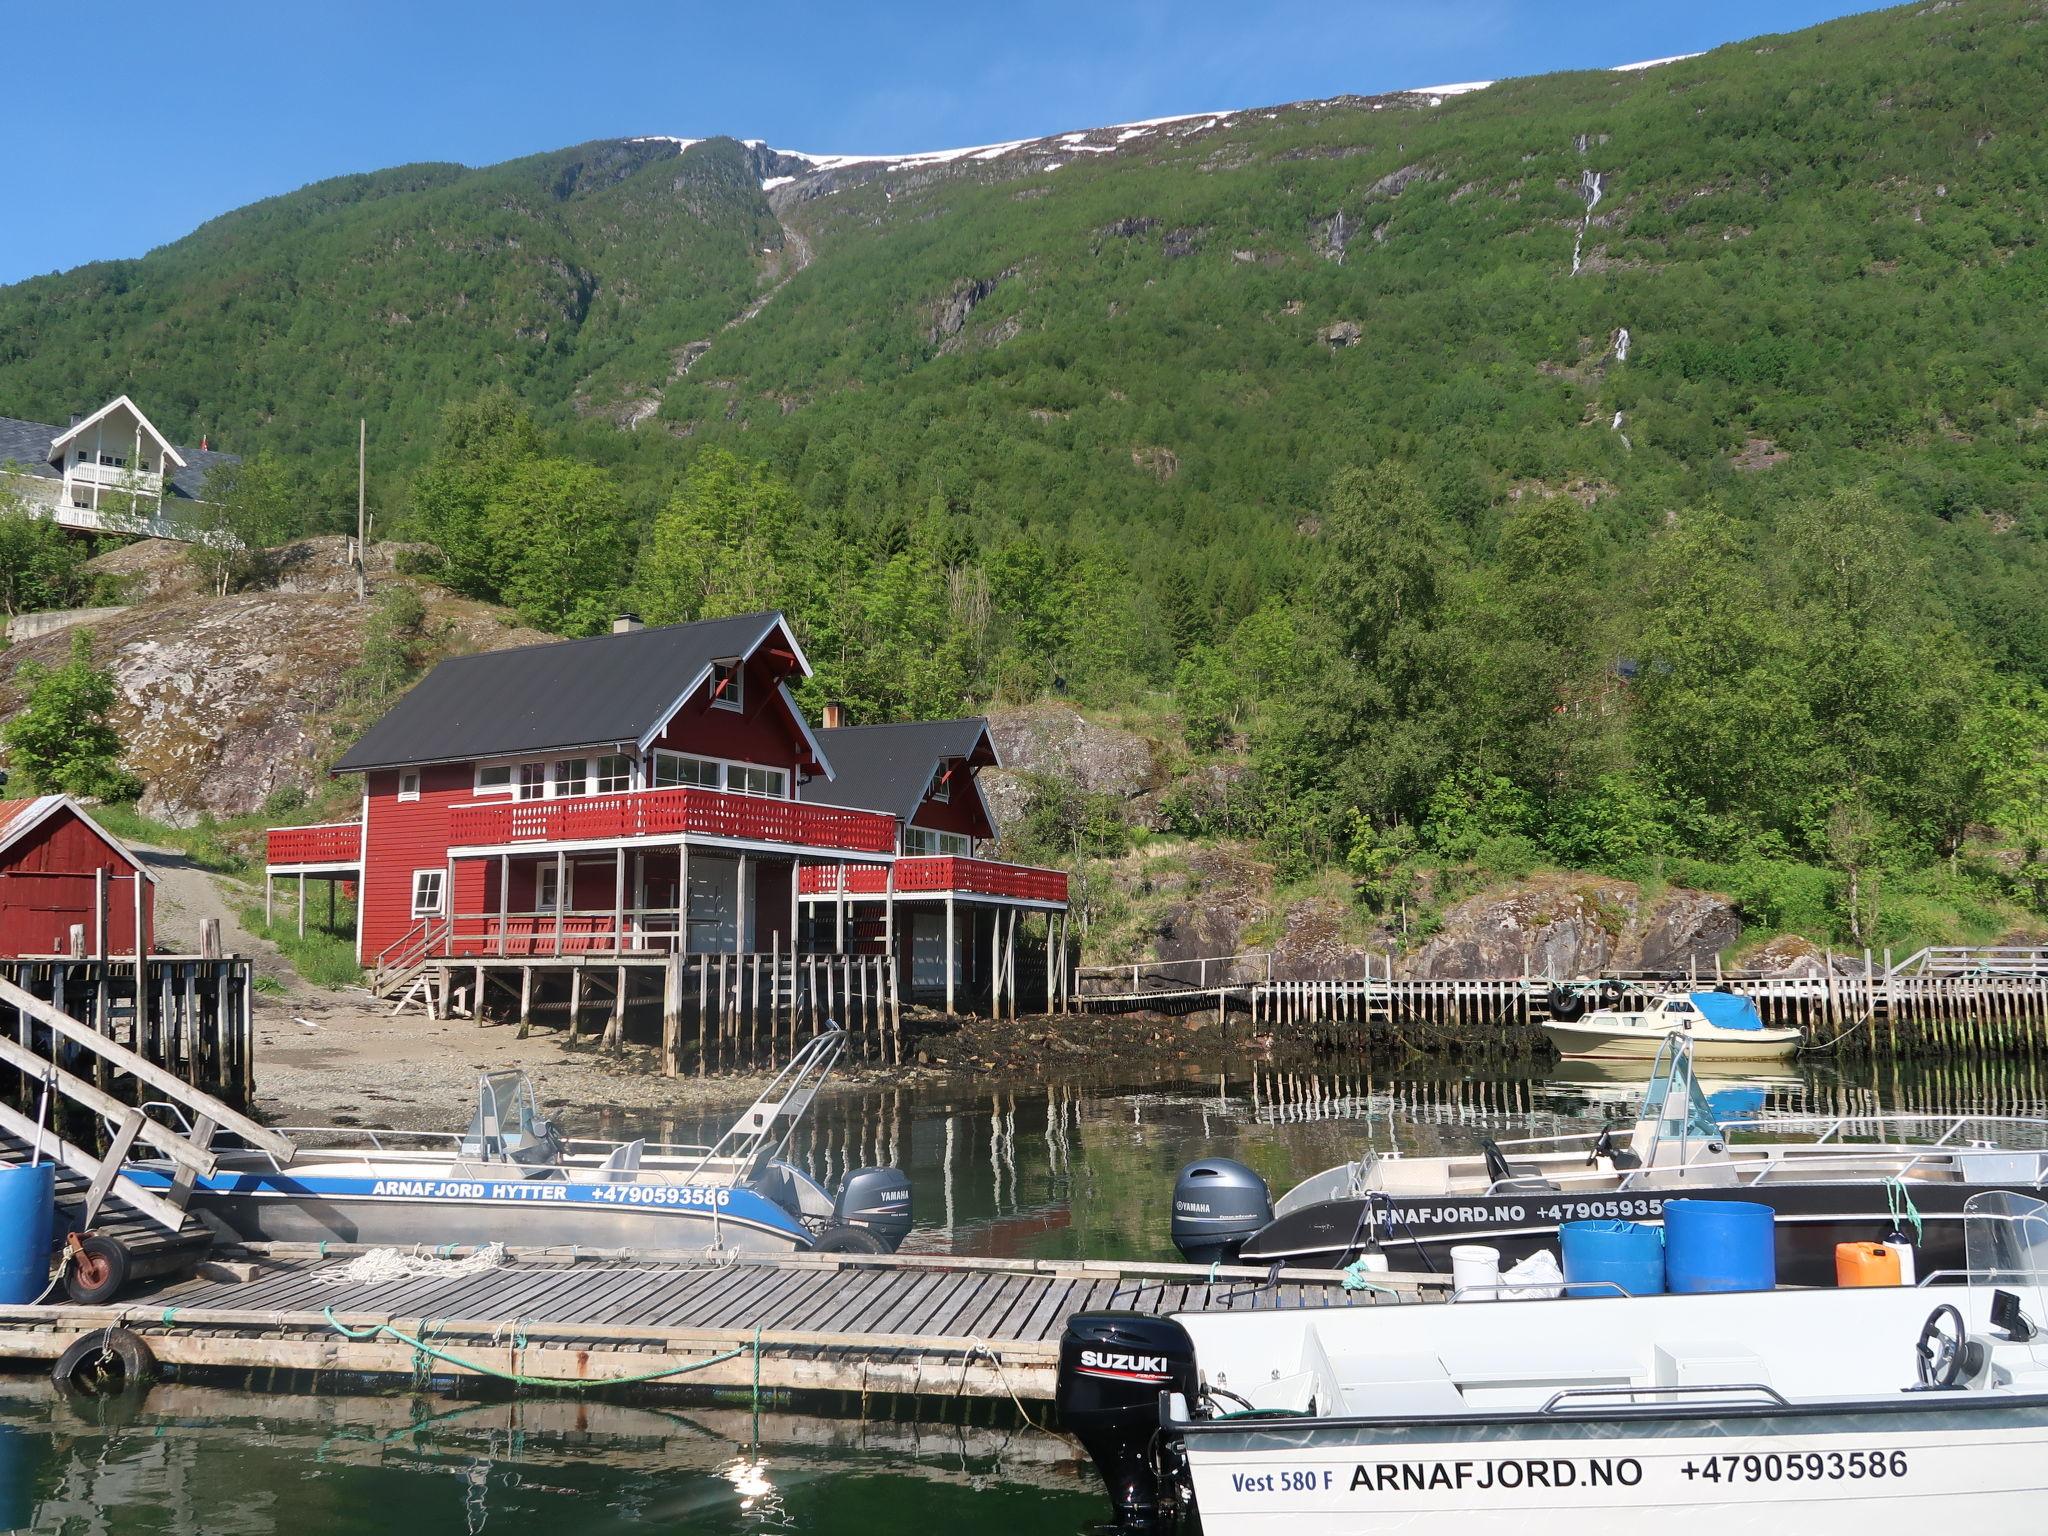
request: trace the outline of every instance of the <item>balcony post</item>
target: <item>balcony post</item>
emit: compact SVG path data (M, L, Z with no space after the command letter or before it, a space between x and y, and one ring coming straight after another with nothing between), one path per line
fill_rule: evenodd
M801 930L800 916L801 912L799 882L801 863L800 857L793 855L790 862L788 947L791 959L792 975L795 970L795 958L798 952L798 941ZM794 1017L792 1013L792 1039L794 1028Z
M954 1015L956 958L955 953L955 899L950 890L945 899L944 972L946 1014L950 1017Z
M736 887L735 914L735 937L733 952L736 956L745 954L746 949L747 911L749 856L743 851L739 854Z
M500 853L500 891L498 909L497 955L502 958L507 954L507 933L509 922L509 853Z
M894 923L895 863L891 862L887 867L885 876L884 955L891 967L895 964L896 949Z
M836 953L844 955L846 948L847 904L847 866L843 861L834 866L837 880L836 909Z
M273 914L274 898L274 877L266 868L265 885L265 920L266 928L270 926L274 920Z
M678 953L689 954L688 911L690 903L689 865L690 861L689 847L686 841L679 840L678 932ZM702 1010L703 1000L700 996L700 1067L702 1059ZM703 991L703 977L708 974L708 966L700 973L700 995Z
M1018 1017L1018 980L1016 964L1016 940L1018 923L1022 914L1020 908L1010 907L1006 930L1006 942L1005 969L1009 992L1010 1016L1013 1021Z
M297 884L298 905L297 920L297 936L303 940L305 932L306 877L303 871L298 875Z
M556 856L556 883L554 913L554 954L558 959L563 952L564 918L567 896L567 871L565 851L558 849Z
M624 953L624 931L626 859L625 847L621 845L615 852L615 871L613 949L616 956Z

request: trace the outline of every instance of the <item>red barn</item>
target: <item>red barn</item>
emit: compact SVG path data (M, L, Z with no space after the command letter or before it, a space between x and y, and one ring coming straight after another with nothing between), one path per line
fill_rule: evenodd
M139 926L144 953L153 947L154 878L133 854L89 817L76 802L61 794L0 801L0 956L13 957L69 954L73 926L83 928L86 955L133 955Z

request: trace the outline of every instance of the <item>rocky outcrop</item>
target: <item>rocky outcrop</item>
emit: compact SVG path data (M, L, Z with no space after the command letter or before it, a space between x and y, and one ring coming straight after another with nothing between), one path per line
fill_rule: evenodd
M94 658L111 669L118 694L111 719L123 743L122 766L145 783L142 811L176 825L255 812L280 788L310 789L345 737L381 710L381 704L351 697L349 672L361 660L367 608L353 600L353 576L328 560L330 541L312 540L285 552L287 589L237 594L223 599L199 593L130 608L91 629ZM426 647L431 660L442 654L523 644L548 638L507 622L498 610L423 588L428 607ZM12 715L23 701L13 679L23 661L62 664L71 636L59 632L17 645L0 658L0 716Z
M1012 265L992 277L963 284L932 307L932 324L927 332L929 341L935 344L959 336L972 312L994 292L1001 283L1016 275L1019 269Z
M1030 799L1026 775L1057 775L1083 792L1108 794L1130 801L1160 786L1164 777L1152 743L1140 735L1088 720L1070 705L1047 702L992 710L987 718L1003 767L982 772L978 782L999 827L1019 815Z
M1564 978L1622 969L1682 969L1689 963L1710 968L1717 953L1740 938L1741 918L1724 898L1696 891L1672 890L1650 899L1632 882L1592 877L1542 876L1513 888L1472 897L1449 910L1435 936L1396 963L1400 973L1417 977L1509 977L1529 973Z

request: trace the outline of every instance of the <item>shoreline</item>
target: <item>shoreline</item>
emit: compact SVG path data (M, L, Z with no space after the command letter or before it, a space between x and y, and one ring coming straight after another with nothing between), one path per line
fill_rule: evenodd
M259 1120L282 1125L459 1130L470 1121L480 1073L517 1068L531 1074L545 1110L581 1124L618 1115L691 1115L744 1108L773 1077L773 1069L661 1076L654 1047L636 1041L612 1056L587 1034L570 1050L557 1027L539 1026L521 1041L514 1026L456 1018L434 1021L415 1011L396 1017L362 993L300 990L283 995L257 994L254 1110ZM1114 1076L1124 1081L1177 1080L1274 1056L1276 1040L1244 1019L1135 1013L1120 1015L1051 1015L1010 1020L906 1018L903 1065L842 1058L828 1091L839 1094L881 1087L938 1089L1044 1080L1048 1076Z

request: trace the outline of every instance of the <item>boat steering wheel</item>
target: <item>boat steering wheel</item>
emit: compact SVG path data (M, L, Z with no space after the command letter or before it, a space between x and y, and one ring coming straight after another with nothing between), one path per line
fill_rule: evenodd
M1954 1388L1962 1378L1967 1352L1967 1341L1963 1319L1957 1307L1951 1304L1943 1304L1933 1309L1923 1325L1916 1344L1916 1367L1920 1384L1927 1389L1942 1390Z

